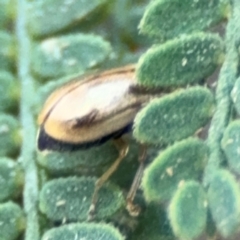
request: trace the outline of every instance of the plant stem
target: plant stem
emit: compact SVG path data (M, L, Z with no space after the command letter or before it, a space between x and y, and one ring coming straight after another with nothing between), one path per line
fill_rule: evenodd
M216 94L216 110L214 115L212 119L211 125L209 130L207 142L210 149L210 154L208 164L205 171L204 184L207 185L211 179L213 171L221 167L222 162L224 161L224 157L223 153L221 149L221 142L224 131L230 119L230 115L233 107L231 97L230 95L235 82L237 78L238 63L239 63L237 46L236 45L239 40L240 27L239 23L240 19L240 13L238 0L234 0L232 4L232 15L228 23L226 31L226 55L224 63L221 69L217 85Z
M27 8L28 0L18 0L17 2L18 6L16 24L16 31L19 49L17 62L18 66L18 77L21 83L20 117L22 128L22 139L23 137L21 154L19 159L25 171L25 184L23 196L23 203L26 216L26 223L25 240L39 240L38 206L38 186L37 167L35 161L35 128L34 119L32 111L32 104L34 99L35 93L33 86L33 80L30 73L30 67L31 45L30 38L27 31Z

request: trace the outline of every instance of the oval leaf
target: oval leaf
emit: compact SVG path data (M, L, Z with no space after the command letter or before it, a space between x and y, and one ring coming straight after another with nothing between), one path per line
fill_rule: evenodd
M22 170L18 164L12 160L8 158L3 157L1 158L0 159L0 202L8 199L12 197L14 197L12 198L18 197L21 192L24 182L24 175Z
M215 1L203 0L199 1L193 0L158 0L152 2L147 8L143 17L140 23L140 32L148 35L153 37L157 37L164 40L176 37L182 34L187 34L204 30L218 23L229 15L230 11L230 4L228 0L213 0Z
M147 201L155 201L159 202L162 201L169 200L177 189L179 185L190 179L199 179L203 171L205 165L207 161L208 153L208 149L206 145L201 140L191 138L179 142L169 147L160 153L158 157L153 161L145 171L142 183L144 195Z
M100 239L105 240L124 240L124 237L120 234L118 230L112 226L104 223L78 223L76 224L71 224L52 229L46 232L42 238L42 240L74 240L79 239L85 240L83 239L90 240Z
M32 58L32 68L35 74L43 78L57 78L76 73L82 73L87 69L95 66L104 61L111 52L111 47L109 43L98 36L94 35L78 34L70 35L59 37L47 39L43 41L35 47Z
M40 210L47 215L48 218L55 221L60 221L64 219L68 221L83 221L87 219L88 211L90 207L93 192L96 180L95 178L86 178L84 177L80 178L72 177L67 178L60 178L51 181L45 184L42 189L40 195ZM121 192L116 185L108 184L100 189L99 194L98 201L96 207L96 219L103 219L113 215L117 211L123 206L124 200Z
M81 169L87 169L85 168L92 169L101 166L114 161L117 157L118 153L113 143L110 142L100 146L93 147L89 150L83 150L72 152L50 152L47 154L38 154L38 162L41 166L45 168L51 173L69 173L75 171L81 172Z
M29 22L29 29L32 34L37 37L51 34L59 31L64 29L77 23L88 17L90 13L98 8L107 2L106 0L93 0L89 1L67 0L69 1L63 0L44 0L40 1L36 1L32 2L31 3L28 14L29 14L28 24Z
M169 208L169 217L171 225L175 234L179 239L186 240L190 240L195 239L201 235L205 228L207 219L207 204L206 195L203 189L199 183L192 181L188 181L180 188L178 190L171 201Z
M14 62L15 50L16 50L14 46L17 44L14 41L14 37L8 33L4 31L0 31L0 43L1 41L0 50L0 69L3 70L13 70ZM1 4L0 6L1 8Z
M14 9L16 8L11 5L13 5L11 1L7 0L1 0L0 3L0 28L5 28L9 27L10 20L12 20L11 12L12 13L11 11L8 10L14 10L11 8L15 8Z
M199 129L205 125L213 114L214 106L214 100L212 94L208 89L201 87L195 87L185 90L181 90L167 95L161 98L152 101L136 115L134 126L134 137L141 142L153 144L169 144L192 135Z
M148 204L146 208L143 213L139 216L138 221L139 219L139 224L136 230L132 240L144 240L148 239L155 240L176 240L168 220L168 216L167 216L165 207L157 204Z
M22 210L19 206L14 203L10 202L6 202L8 203L0 204L0 227L1 239L6 240L15 240L22 233L25 228L25 221L24 214Z
M218 230L223 236L227 238L233 235L239 229L240 219L240 193L239 184L231 173L226 170L219 170L214 173L210 182L208 193L208 199L209 205L213 218Z
M148 87L162 87L160 88L178 87L196 83L209 76L215 70L217 66L223 62L224 54L223 42L217 35L201 33L185 36L167 42L167 43L155 46L146 52L139 60L136 72L139 83Z
M16 109L17 107L20 96L19 97L20 93L19 83L15 77L9 72L4 71L0 71L0 83L1 81L0 90L0 103L1 103L0 107L0 111L12 111Z
M0 114L0 156L4 156L15 155L20 146L21 142L21 140L19 130L19 124L17 120L17 119L10 115L4 114Z

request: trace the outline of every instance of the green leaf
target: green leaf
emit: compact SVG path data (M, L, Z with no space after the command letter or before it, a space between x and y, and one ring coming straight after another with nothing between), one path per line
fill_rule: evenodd
M208 149L206 145L201 140L190 138L189 139L178 142L161 152L154 160L145 171L143 177L142 184L144 195L147 201L156 201L158 202L168 200L171 198L180 185L184 183L186 180L195 179L197 180L202 174L202 172L207 162L208 153Z
M207 215L207 204L206 195L203 189L200 184L194 181L188 181L181 187L177 191L173 197L170 204L169 209L169 217L171 225L175 234L179 239L184 240L190 240L195 239L201 235L204 230L206 225Z
M232 170L233 171L239 174L240 172L240 163L239 159L240 153L240 120L235 120L230 123L225 130L224 133L222 140L222 147L227 158L228 163L230 167Z
M28 21L29 25L29 29L32 34L37 37L51 34L67 28L81 21L89 16L89 14L107 2L106 0L93 0L89 1L67 0L69 1L63 0L44 0L40 1L35 1L31 3L28 14L30 15Z
M217 24L224 19L230 14L230 4L228 0L212 0L214 1L204 0L199 1L191 0L159 0L151 2L146 10L144 15L140 23L140 32L150 36L159 38L164 40L176 37L182 34L187 34L204 30L208 29L212 26Z
M234 235L239 228L240 220L240 193L239 184L234 177L229 171L225 170L219 170L213 173L212 178L210 182L208 193L208 200L210 209L215 223L218 230L227 240L230 236Z
M214 222L212 216L210 212L210 210L208 207L207 214L207 219L206 228L206 232L207 236L211 237L210 238L210 239L215 237L217 230Z
M6 202L8 203L0 204L0 235L1 233L0 239L3 240L14 240L22 233L25 228L25 220L24 215L22 210L19 206L14 203L10 202Z
M83 221L87 219L88 211L90 207L93 192L96 180L95 178L89 178L83 177L79 178L73 177L67 178L59 178L46 183L43 187L40 194L40 210L47 215L48 218L55 221L60 221L64 219L68 221ZM96 207L96 219L104 219L111 216L123 207L124 201L122 194L118 187L112 184L106 184L100 189L99 194L98 201Z
M9 72L4 71L0 71L0 100L1 104L0 105L0 111L12 111L16 109L17 107L20 95L19 83L15 77Z
M88 150L83 150L72 152L50 152L47 154L43 154L39 153L38 158L38 163L43 167L49 172L54 174L58 173L80 172L86 168L90 170L97 167L102 166L110 162L112 162L117 158L118 154L116 147L112 144L114 143L110 142L100 146L94 147Z
M137 27L149 2L149 1L144 0L138 1L120 0L116 0L118 1L114 1L115 5L114 8L114 12L112 13L114 17L116 22L116 26L114 26L118 29L120 36L121 34L124 38L122 44L126 44L131 46L131 48L136 48L139 44L141 48L144 46L148 47L151 43L150 44L150 39L142 35L139 35L139 31ZM135 61L131 63L134 63L138 60ZM134 53L136 53L135 50Z
M71 240L80 239L85 240L83 239L90 240L124 240L124 237L120 234L118 230L112 226L104 223L77 223L75 224L70 224L66 225L56 228L54 228L46 232L42 238L42 240Z
M4 114L0 114L0 156L14 156L19 149L21 143L21 139L19 131L19 124L16 118L10 115Z
M175 240L175 238L172 232L165 209L161 206L157 204L149 204L144 211L138 218L139 224L136 229L134 233L133 238L132 240L144 240L148 239L155 240Z
M0 157L0 202L7 200L11 198L14 198L19 196L22 190L24 182L24 174L22 170L18 164L12 160L11 159L2 157L1 159Z
M15 5L14 7L11 0L1 0L0 3L0 28L4 28L5 27L7 28L8 25L12 19L11 13L14 11L15 11Z
M109 43L99 36L95 35L79 34L74 34L65 36L50 38L43 41L35 47L32 57L32 68L35 74L45 79L48 78L54 78L63 77L67 75L77 73L81 74L87 69L95 66L102 62L107 58L111 51L111 47Z
M145 53L139 60L136 72L138 82L143 85L149 87L160 87L165 88L185 86L191 84L197 83L212 74L216 67L222 63L224 58L224 50L223 43L220 37L213 34L198 33L171 40L164 44L154 46Z
M13 37L13 36L8 33L4 31L0 31L0 69L3 70L12 70L14 66L14 58L16 53L15 44Z
M201 87L193 87L188 89L176 91L161 98L152 100L149 104L138 113L135 119L133 136L140 142L154 144L169 144L192 135L199 129L205 125L213 114L214 108L214 100L212 94L208 89Z

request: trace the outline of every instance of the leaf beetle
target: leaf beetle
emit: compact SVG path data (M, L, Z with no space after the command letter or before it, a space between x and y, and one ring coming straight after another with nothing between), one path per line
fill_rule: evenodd
M117 168L128 152L128 144L120 137L131 130L134 118L141 108L154 97L159 96L159 92L150 91L138 85L135 76L135 64L123 67L88 76L84 78L77 78L56 90L51 94L45 103L38 117L38 121L39 129L37 139L37 146L40 151L50 150L53 151L71 151L89 148L93 146L99 145L113 138L113 140L119 152L119 156L108 170L97 180L92 198L92 203L89 212L89 219L93 219L98 192L101 187ZM127 198L127 208L131 215L138 215L139 209L133 204L134 196L139 185L143 171L143 163L147 149L144 146L142 152L139 157L140 165L130 191Z

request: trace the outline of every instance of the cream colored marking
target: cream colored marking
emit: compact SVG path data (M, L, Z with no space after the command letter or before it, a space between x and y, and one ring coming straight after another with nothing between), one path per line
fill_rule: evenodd
M44 105L43 108L38 117L38 123L39 125L44 124L44 122L47 118L50 113L55 107L58 103L61 100L67 95L73 91L77 88L81 88L84 86L82 85L87 85L92 84L93 81L96 84L100 84L103 82L108 81L110 77L114 78L118 76L129 79L129 81L135 82L135 65L131 65L121 68L114 69L100 73L101 74L96 74L88 76L77 76L73 78L70 82L57 89L49 96Z
M116 108L117 105L119 105L121 99L127 94L129 87L132 83L127 79L123 79L120 77L117 79L115 78L110 81L99 84L85 85L81 87L77 88L69 94L68 94L61 100L59 102L56 106L52 111L49 117L58 121L68 121L72 119L78 118L80 119L88 114L96 108L99 112L109 112Z

